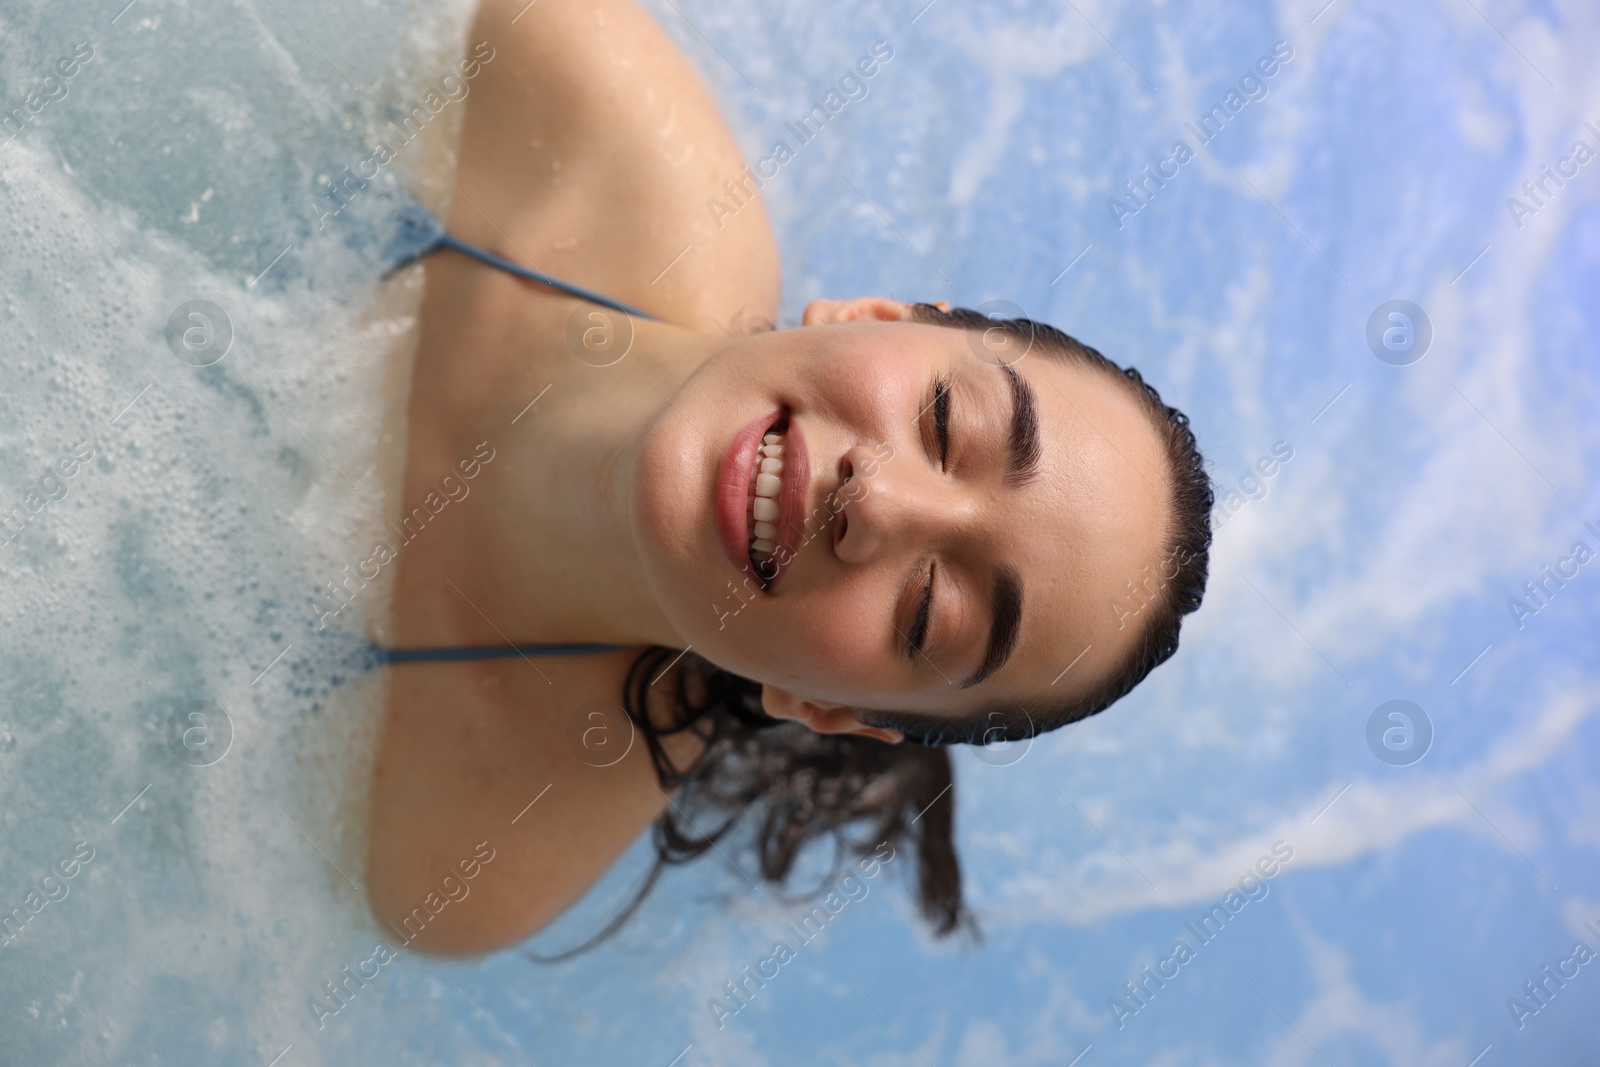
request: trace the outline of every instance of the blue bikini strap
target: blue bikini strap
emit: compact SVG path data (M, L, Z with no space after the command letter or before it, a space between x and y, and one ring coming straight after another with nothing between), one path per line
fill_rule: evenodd
M504 646L419 648L415 649L390 649L372 645L372 652L378 664L385 665L425 662L464 661L529 656L545 656L596 653L628 647L624 645L593 643L549 644Z
M657 317L627 304L582 287L560 280L536 270L503 258L444 232L434 248L447 248L461 253L512 274L553 288L583 300L637 317L653 321L660 321Z
M394 242L399 254L391 253L393 265L386 276L439 249L449 249L463 254L518 277L533 281L592 303L651 321L660 321L656 316L620 301L504 258L451 235L423 205L413 201L401 221L400 231Z

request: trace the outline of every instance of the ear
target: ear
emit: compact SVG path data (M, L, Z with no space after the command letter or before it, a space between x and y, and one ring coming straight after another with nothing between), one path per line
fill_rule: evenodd
M843 705L814 701L801 697L775 686L765 685L762 692L762 705L767 714L775 718L799 722L816 732L823 734L846 733L872 737L890 744L902 742L904 734L895 729L870 726L861 723L855 710Z
M846 300L817 299L806 306L802 319L803 326L854 321L907 321L911 316L913 305L883 297L858 297ZM933 305L948 313L950 305L945 301L938 301Z

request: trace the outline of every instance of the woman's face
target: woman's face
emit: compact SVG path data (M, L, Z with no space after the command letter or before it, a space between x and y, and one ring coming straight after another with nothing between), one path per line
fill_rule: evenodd
M647 429L634 470L632 528L644 566L665 613L688 646L718 665L764 684L766 710L828 732L855 730L897 740L896 731L860 726L853 709L924 712L959 719L1000 701L1058 705L1085 693L1122 663L1143 620L1126 583L1157 585L1165 510L1165 458L1156 430L1125 388L1102 373L1017 346L986 349L983 333L904 321L910 308L891 300L813 302L801 327L734 340L706 360ZM747 557L751 457L764 431L781 414L782 467L765 489L778 509L775 556L769 563Z

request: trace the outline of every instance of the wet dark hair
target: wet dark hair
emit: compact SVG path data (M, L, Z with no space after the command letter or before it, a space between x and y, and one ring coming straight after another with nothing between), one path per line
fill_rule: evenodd
M760 707L761 684L724 670L694 654L654 645L635 659L624 682L623 706L649 750L662 791L680 791L652 826L655 862L629 904L598 933L574 949L550 956L527 953L543 963L566 959L597 945L621 928L669 866L690 863L719 846L749 814L761 879L774 886L785 886L799 856L812 841L829 837L833 846L832 874L807 896L814 896L854 859L868 857L882 844L915 849L918 911L939 938L964 929L977 941L982 933L963 900L960 865L954 848L954 785L947 744L1024 740L1095 714L1121 698L1178 649L1181 618L1199 607L1207 580L1213 489L1186 415L1165 403L1135 369L1124 368L1058 329L1023 318L995 319L973 310L916 304L911 319L916 322L978 332L986 351L1010 363L1032 352L1089 367L1124 384L1161 436L1167 461L1168 518L1161 564L1126 585L1127 601L1112 609L1142 631L1122 666L1084 696L1049 706L994 705L956 724L926 713L860 712L862 723L899 729L910 743L892 744L857 735L816 733L804 725L770 717ZM690 768L677 768L664 749L663 738L688 731L701 738L705 747Z

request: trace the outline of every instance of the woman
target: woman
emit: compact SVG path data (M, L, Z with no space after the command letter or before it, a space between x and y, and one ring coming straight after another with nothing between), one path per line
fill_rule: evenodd
M830 833L848 853L915 845L921 910L941 935L968 923L952 841L950 760L940 741L1028 737L1104 708L1175 650L1179 618L1198 605L1205 581L1211 494L1185 420L1132 375L1049 327L873 297L812 302L798 328L773 332L781 285L773 232L758 200L715 222L704 205L744 168L736 146L690 66L650 18L623 0L485 0L470 40L491 46L467 104L449 229L454 236L654 315L626 315L450 252L429 256L412 385L404 507L472 471L471 494L420 531L398 560L390 644L402 650L582 642L599 646L570 654L396 662L374 785L367 881L374 915L424 952L488 952L532 934L577 900L652 822L661 866L705 853L752 806L764 878L781 883L805 842Z

